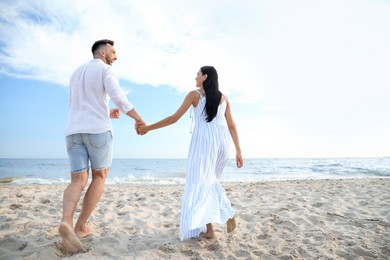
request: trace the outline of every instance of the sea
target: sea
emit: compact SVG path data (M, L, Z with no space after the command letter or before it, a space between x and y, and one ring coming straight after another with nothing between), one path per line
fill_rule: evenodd
M221 178L221 182L251 182L281 180L328 179L367 178L390 178L390 157L381 157L379 158L269 158L246 159L242 168L238 169L235 165L235 160L231 159L225 168ZM175 184L184 184L186 176L186 159L114 159L106 184L168 185ZM63 184L70 183L70 176L68 159L20 159L0 158L0 183L8 183L13 185L28 184Z

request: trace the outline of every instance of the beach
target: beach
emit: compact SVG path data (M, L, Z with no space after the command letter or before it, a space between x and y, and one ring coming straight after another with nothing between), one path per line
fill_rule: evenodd
M390 178L368 178L364 179L340 179L275 181L222 183L236 213L236 230L228 234L224 224L215 224L217 238L211 240L204 238L180 241L178 235L183 185L138 185L124 184L106 185L104 193L88 222L94 229L94 234L81 240L86 251L72 255L65 253L58 231L62 207L62 196L66 184L35 185L0 184L0 259L173 259L388 259L390 255ZM80 213L81 201L77 207L75 218Z

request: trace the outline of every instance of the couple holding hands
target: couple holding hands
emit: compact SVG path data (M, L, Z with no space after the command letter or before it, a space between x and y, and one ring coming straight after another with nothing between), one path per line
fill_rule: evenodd
M63 214L59 229L65 249L70 253L76 253L84 250L79 238L88 236L93 230L86 224L102 194L105 181L112 163L113 154L112 141L112 126L110 118L119 118L119 111L134 119L137 133L142 135L150 131L170 125L178 121L189 108L193 106L195 125L193 131L188 154L186 180L182 201L179 236L181 240L203 236L210 239L215 237L213 223L227 223L227 233L232 232L235 228L235 212L219 181L221 175L229 157L230 144L232 139L236 153L236 164L239 168L243 166L243 162L237 129L232 114L229 101L219 90L217 71L213 66L202 66L195 77L197 89L188 93L181 105L175 113L153 124L147 125L136 111L119 84L119 81L111 66L117 58L113 40L98 40L92 45L93 60L77 68L70 78L70 110L65 135L71 175L71 182L64 191L63 200ZM76 206L88 181L89 167L92 172L92 180L85 194L81 211L75 226L73 222L73 217ZM116 105L117 109L109 109L109 99Z

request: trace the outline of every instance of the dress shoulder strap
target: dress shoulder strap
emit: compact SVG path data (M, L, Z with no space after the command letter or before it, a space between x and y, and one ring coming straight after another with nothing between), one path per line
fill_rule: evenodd
M201 90L196 89L195 91L199 94L200 98L203 98L201 97L205 98L205 95L201 94L203 93L199 91Z

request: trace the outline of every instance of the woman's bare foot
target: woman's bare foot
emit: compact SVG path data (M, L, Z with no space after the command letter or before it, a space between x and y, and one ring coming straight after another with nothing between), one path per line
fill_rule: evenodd
M215 238L215 234L213 230L209 231L211 230L207 231L205 234L205 237L208 239L214 239Z
M88 236L92 233L93 230L90 226L86 225L85 224L83 228L76 228L75 226L75 231L76 235L80 238L84 238Z
M207 231L206 229L205 237L209 239L211 239L215 238L215 234L213 229L213 225L210 223L206 225Z
M62 238L63 244L67 253L71 253L72 254L84 251L84 249L79 239L73 229L65 222L61 222L59 228L59 232Z
M229 218L227 222L227 233L229 233L235 230L236 226L235 219L233 216L233 218Z

